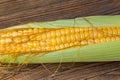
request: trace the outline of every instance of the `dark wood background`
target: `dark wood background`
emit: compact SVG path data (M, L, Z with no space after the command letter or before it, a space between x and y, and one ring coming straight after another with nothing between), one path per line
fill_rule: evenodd
M62 19L74 18L83 16L100 15L113 15L120 14L120 0L0 0L0 28L4 28L15 25L22 24L30 22L39 21L48 21ZM24 65L20 64L18 65L4 65L0 66L0 80L120 80L120 62L101 62L97 63L65 63L59 64L61 63L55 64L44 64Z

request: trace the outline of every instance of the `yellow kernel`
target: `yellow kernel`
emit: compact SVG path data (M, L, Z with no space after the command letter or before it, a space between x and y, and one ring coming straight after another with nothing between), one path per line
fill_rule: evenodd
M38 40L38 41L42 39L42 36L38 35L37 37L36 35L36 40ZM30 36L33 38L34 40L34 36Z
M22 42L21 37L17 37L12 40L16 43L18 43Z
M117 30L116 27L112 27L112 30L114 35L117 34Z
M0 44L5 44L5 38L1 38L0 40Z
M59 50L59 46L55 46L55 49L58 50Z
M21 40L23 41L21 42L25 42L29 40L28 36L23 36Z
M81 45L87 45L89 43L85 40L83 40L82 42L81 40Z
M74 45L78 45L80 43L78 42L74 42Z
M46 41L42 41L42 39L39 43L41 47L46 45Z
M44 51L45 51L46 48L43 46L41 46L41 50Z
M50 44L55 45L56 45L56 40L57 39L54 38L50 39L49 43L50 41Z
M54 46L49 49L52 51L56 50L55 49L55 46Z
M55 37L56 35L55 31L51 31L50 36Z
M71 42L71 37L70 36L66 36L66 40L67 42Z
M34 28L33 31L34 33L38 33L40 31L36 28Z
M70 32L70 30L66 28L65 29L65 34L69 34Z
M60 44L61 42L60 38L57 37L56 40L56 44Z
M52 33L48 32L46 34L48 39L49 37L50 39L51 34Z
M76 38L74 38L74 34L69 36L71 37L70 38L72 42L75 41Z
M66 40L65 36L61 36L60 39L61 39L61 43L67 42L66 41Z
M31 52L32 52L36 51L36 48L31 48Z
M40 28L39 27L38 32L42 32L46 30L44 28Z
M104 32L107 33L105 34L112 35L113 31L112 32L112 28L107 28L108 32Z
M84 33L80 33L80 39L84 39L85 38L85 34Z
M84 34L84 36L87 40L90 36L90 35L87 29L86 31L85 29Z
M8 43L12 42L12 39L10 38L6 38L6 43Z
M59 47L61 48L59 49L63 49L65 47L62 43Z
M75 30L72 28L70 28L70 32L73 33L75 33Z
M61 35L60 30L56 30L56 32L55 30L56 36L60 36Z
M88 44L94 44L94 40L93 39L89 39L88 42Z
M101 43L106 41L106 39L105 38L101 38L100 41Z
M32 28L29 28L28 31L30 34L34 31L33 30Z
M75 28L75 32L78 33L80 32L80 29L79 28Z
M33 45L33 43L31 42L27 42L27 45L30 49Z
M47 35L46 34L42 34L41 36L43 40L47 38Z
M94 38L98 37L98 33L97 29L93 29L93 36Z
M17 36L17 32L15 31L16 32L12 32L12 36L14 37Z
M98 37L96 38L100 38L103 37L103 36L102 32L98 32Z
M34 48L35 47L41 46L39 44L39 41L34 41L33 44Z
M89 30L88 32L89 36L89 38L93 38L94 35L93 32L94 34L93 30Z
M64 45L66 48L69 47L69 43L65 43Z
M71 43L68 45L72 46L75 44Z
M96 40L95 38L95 43L100 43L100 39L102 38L97 38Z
M109 42L111 40L110 37L106 37L106 41Z
M66 33L65 34L65 29L60 29L60 35L65 35Z
M45 50L49 50L48 51L51 49L49 48L51 47L47 46L46 45Z
M21 30L19 31L18 31L17 35L19 36L23 35Z
M80 34L78 33L76 33L74 38L77 40L80 39Z

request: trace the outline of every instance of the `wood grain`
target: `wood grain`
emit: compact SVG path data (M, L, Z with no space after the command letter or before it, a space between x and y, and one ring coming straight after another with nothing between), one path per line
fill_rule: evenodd
M55 20L73 18L85 16L102 15L115 15L120 14L120 1L118 0L0 0L0 28L5 28L10 26L22 24L30 22L41 21L51 21ZM55 64L44 64L24 65L20 64L4 65L8 67L1 66L0 69L0 80L120 80L120 62L100 62L96 63L65 63L59 64L61 63Z

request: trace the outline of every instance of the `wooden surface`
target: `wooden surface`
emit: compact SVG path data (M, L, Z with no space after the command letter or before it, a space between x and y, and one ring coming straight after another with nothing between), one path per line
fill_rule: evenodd
M109 15L120 14L120 0L0 0L0 28L3 28L8 27L14 25L22 24L30 22L39 21L48 21L61 19L74 18L83 16L98 15ZM99 63L65 63L59 64L61 63L55 64L43 64L25 65L20 64L18 65L2 65L0 68L0 80L120 80L120 62L103 62ZM8 67L3 67L6 66Z

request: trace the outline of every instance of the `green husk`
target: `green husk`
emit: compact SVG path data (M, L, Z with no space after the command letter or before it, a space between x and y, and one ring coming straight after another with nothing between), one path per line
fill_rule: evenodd
M32 53L20 55L19 56L11 55L0 55L0 62L5 63L31 63L29 64L38 63L51 63L68 62L92 62L109 61L119 61L120 59L120 41L111 41L113 42L102 43L100 44L90 45L82 47L76 47L62 50L46 53L30 54ZM14 28L26 27L30 26L34 28L43 28L41 27L49 28L53 28L70 27L94 27L103 26L101 27L115 26L120 27L120 15L115 15L117 16L97 16L85 17L73 19L60 20L48 22L38 22L30 23L23 25L11 27Z

